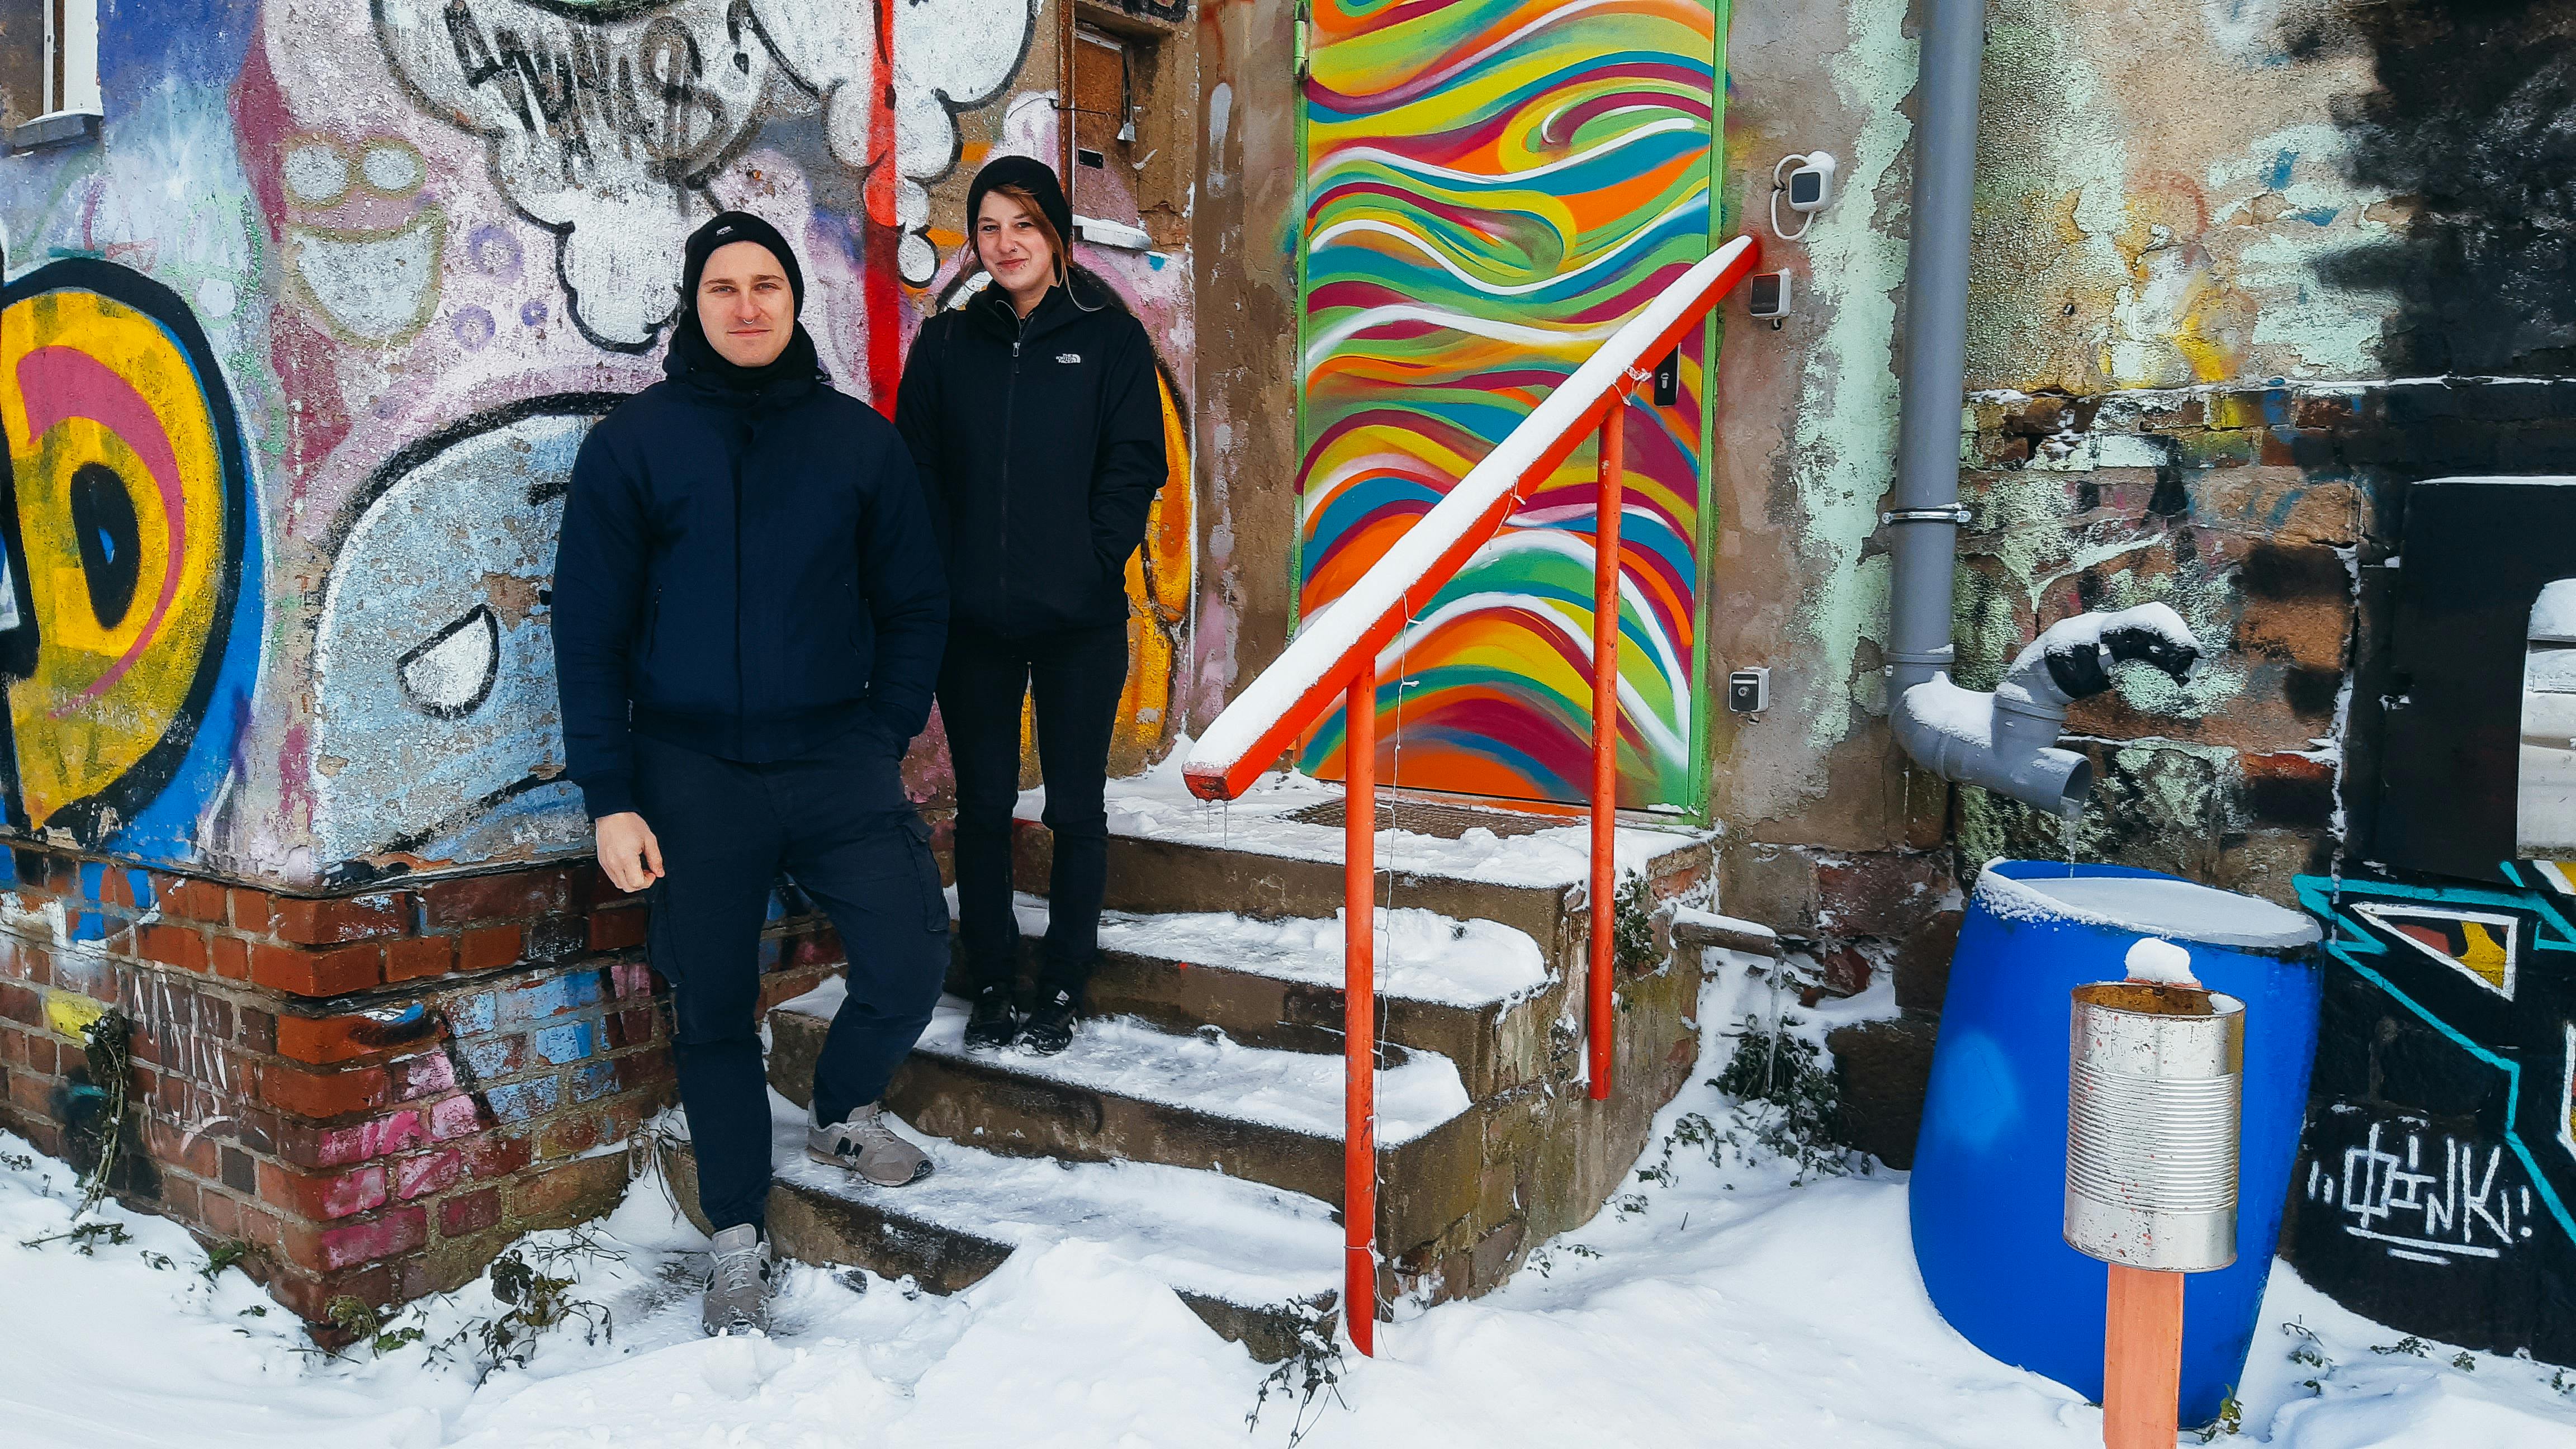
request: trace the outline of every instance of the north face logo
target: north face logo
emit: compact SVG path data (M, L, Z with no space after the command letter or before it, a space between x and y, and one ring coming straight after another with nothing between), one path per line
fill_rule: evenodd
M1061 364L1078 364L1082 361L1079 353L1059 353L1055 359Z

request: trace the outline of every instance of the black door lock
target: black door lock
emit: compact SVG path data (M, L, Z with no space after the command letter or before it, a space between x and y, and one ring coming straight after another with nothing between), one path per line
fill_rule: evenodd
M1674 406L1678 403L1680 372L1678 352L1677 348L1665 356L1655 369L1653 377L1654 400L1657 406Z

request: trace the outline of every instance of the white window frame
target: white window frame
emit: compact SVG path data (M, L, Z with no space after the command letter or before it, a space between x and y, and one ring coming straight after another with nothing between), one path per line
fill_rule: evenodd
M40 91L42 113L11 128L7 140L11 150L24 150L94 137L104 113L98 65L99 0L39 0L43 13Z

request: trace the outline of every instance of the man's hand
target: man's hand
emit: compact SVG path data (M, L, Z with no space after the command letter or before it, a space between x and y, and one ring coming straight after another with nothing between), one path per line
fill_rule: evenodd
M630 811L600 817L595 823L597 853L604 871L622 892L640 892L665 874L657 837L640 814Z

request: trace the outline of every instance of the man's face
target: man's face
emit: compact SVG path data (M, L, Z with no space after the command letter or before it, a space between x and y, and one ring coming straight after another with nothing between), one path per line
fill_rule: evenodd
M739 367L758 368L778 359L794 333L794 295L781 263L764 245L748 241L737 241L717 248L708 259L697 288L696 303L702 330L720 356Z

